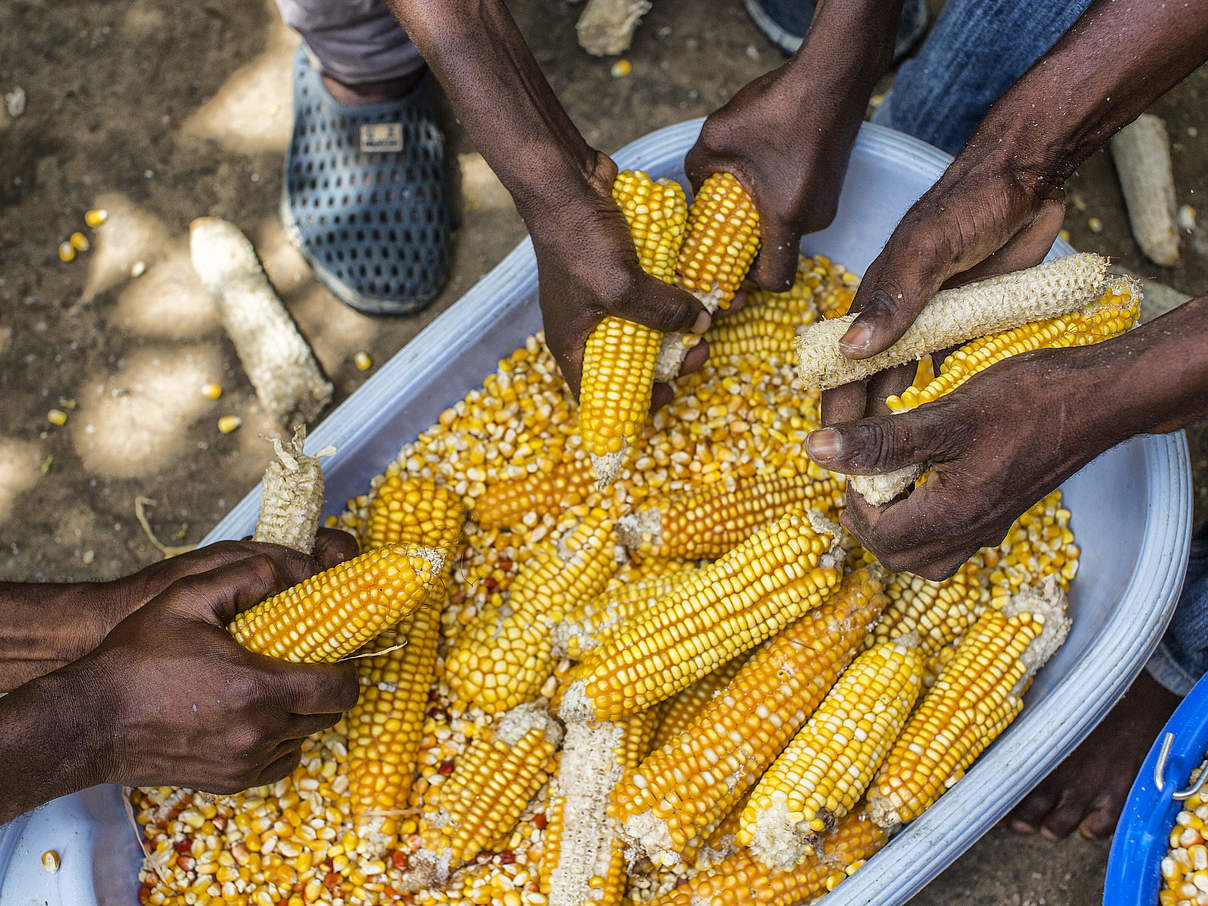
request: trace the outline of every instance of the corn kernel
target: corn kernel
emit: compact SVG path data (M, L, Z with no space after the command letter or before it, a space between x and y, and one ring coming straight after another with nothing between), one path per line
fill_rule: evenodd
M91 248L91 244L87 237L82 233L77 231L71 234L69 241L72 246L76 251L83 252L87 251Z
M84 220L87 226L94 228L98 227L106 222L109 216L107 209L91 209L86 212L84 216Z
M76 256L76 250L70 241L62 241L58 247L58 255L61 261L66 262L70 262L74 260Z
M220 398L223 392L222 386L216 383L205 383L201 390L203 397L210 400L216 400Z
M66 422L68 417L66 412L60 409L55 408L48 411L47 418L50 423L56 426L63 426Z
M366 352L358 352L354 357L354 364L358 371L368 371L372 366L372 359Z
M59 870L61 863L59 854L54 850L46 850L41 857L41 861L44 868L47 872L54 873Z
M242 420L239 416L227 415L219 418L217 423L219 431L223 434L229 434L239 429L242 424Z

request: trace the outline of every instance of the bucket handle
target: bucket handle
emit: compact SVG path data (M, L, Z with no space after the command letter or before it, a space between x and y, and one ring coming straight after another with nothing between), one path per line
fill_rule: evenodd
M1166 732L1154 767L1153 778L1158 792L1164 791L1166 766L1175 737L1173 732ZM1172 792L1171 799L1178 801L1184 801L1199 793L1208 780L1208 770L1202 770L1188 789Z

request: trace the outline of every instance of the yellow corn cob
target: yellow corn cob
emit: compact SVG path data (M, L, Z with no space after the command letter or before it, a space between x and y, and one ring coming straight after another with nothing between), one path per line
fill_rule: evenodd
M643 611L694 572L696 568L690 567L660 574L609 589L571 609L552 630L554 653L579 660L627 621Z
M383 653L356 661L362 696L347 715L350 794L358 837L369 844L372 854L381 855L394 844L394 819L406 805L418 756L429 690L434 678L440 631L440 611L445 596L448 573L461 541L465 513L458 495L427 480L390 476L377 489L364 523L363 544L368 551L391 543L427 543L445 553L445 564L438 581L432 584L427 602L394 628L383 633L368 646Z
M795 511L763 529L716 562L689 577L649 611L636 618L585 658L565 693L561 707L564 719L616 720L664 700L743 651L748 650L823 602L838 584L843 564L834 542L840 530L818 514Z
M1067 314L1033 322L974 340L962 346L944 359L939 374L923 386L907 388L901 395L887 397L886 404L894 412L906 411L935 400L957 388L975 375L1004 359L1028 351L1045 348L1064 348L1094 344L1121 334L1136 324L1139 317L1140 295L1138 282L1125 278L1110 278L1104 293L1087 305Z
M937 377L921 389L914 387L907 388L900 397L891 395L886 402L891 411L904 412L943 396L977 374L1003 359L1034 349L1090 345L1119 335L1137 323L1141 293L1138 280L1111 277L1107 280L1106 289L1089 303L1063 315L1033 322L978 339L964 345L945 360ZM852 476L850 485L871 504L879 506L893 499L922 473L923 465L912 465L887 473L874 476Z
M1022 695L1031 677L1061 645L1068 630L1063 593L1052 578L1041 592L1029 590L1015 596L1003 611L986 610L959 645L952 658L905 727L876 776L869 797L871 815L878 824L887 827L912 821L958 780L977 757L1017 715L1022 707Z
M709 312L728 307L746 275L759 249L759 221L754 204L737 179L729 173L717 173L705 180L688 211L687 229L677 267L677 285L693 293ZM655 380L668 381L677 377L688 347L683 334L671 333L664 336L655 373Z
M444 553L431 548L400 544L387 546L366 553L320 573L238 614L228 627L236 641L253 651L293 662L332 662L348 655L414 611L428 598L430 584L437 581L444 564Z
M655 723L652 711L613 723L568 724L559 773L554 782L540 872L541 890L548 895L548 906L580 906L587 903L618 906L626 890L626 856L606 813L609 797L622 771L637 764L647 754Z
M1036 267L940 292L927 304L913 324L890 349L865 359L850 359L842 353L838 343L856 317L852 315L826 319L806 326L797 340L798 386L808 389L828 389L869 377L878 372L982 336L1073 311L1096 299L1104 290L1107 260L1097 255L1083 253L1041 264Z
M726 689L752 655L744 652L696 681L685 689L656 706L657 720L652 746L656 751L688 729L704 709L722 690Z
M815 295L824 278L824 274L810 257L800 256L794 286L785 293L773 293L756 290L748 291L745 305L740 310L717 322L707 333L711 362L748 355L789 359L793 353L793 343L798 327L816 320L818 316Z
M855 655L883 605L881 571L862 570L847 577L832 600L805 615L753 655L729 686L715 696L686 730L649 756L638 768L628 771L614 794L612 813L629 845L658 865L675 864L685 853L701 845L718 822L758 780L810 716Z
M556 514L585 500L596 484L591 465L585 459L575 458L556 464L551 471L528 473L518 478L498 481L490 484L476 502L474 509L474 520L483 528L512 528L522 525L535 525L538 518L545 515Z
M1077 571L1080 552L1069 527L1070 511L1062 506L1061 490L1055 490L1031 507L1016 521L999 547L981 552L982 559L994 555L994 565L990 573L992 604L997 607L1003 607L1011 596L1027 586L1037 584L1047 577L1054 576L1059 586L1066 591Z
M767 865L789 870L807 849L819 843L822 833L834 828L835 822L855 806L905 723L921 688L922 663L917 652L900 641L876 645L856 658L757 785L743 815L737 843L750 846L755 855Z
M961 567L955 575L941 582L930 581L909 573L895 573L886 588L887 605L881 619L871 634L871 642L878 643L909 636L917 640L918 653L925 660L964 633L990 603L989 588L983 585L981 567L975 558Z
M652 901L651 906L734 906L757 903L761 906L791 906L812 901L832 890L846 877L853 873L886 842L886 835L861 812L855 812L840 820L834 832L824 839L822 857L811 851L788 870L767 867L748 850L744 849L682 885Z
M834 513L843 504L844 484L829 472L811 463L806 468L790 476L764 473L752 476L728 476L699 490L665 496L650 502L634 513L623 516L618 522L618 539L635 555L663 558L712 559L720 557L740 544L754 532L779 518L792 507L807 506L826 515Z
M306 455L303 451L305 427L298 427L290 441L283 444L279 438L272 438L276 458L267 466L262 480L260 513L253 537L254 541L279 544L306 553L312 552L324 499L324 480L319 458Z
M445 661L445 678L459 699L473 703L489 713L497 713L536 697L555 667L550 627L560 622L567 610L601 591L619 562L614 538L615 518L609 508L597 505L556 540L541 543L516 576L505 607L484 609L456 639Z
M662 338L660 331L614 316L608 316L591 332L584 351L580 403L580 432L601 486L614 481L646 422L650 406L655 367ZM652 181L643 171L620 171L613 184L612 195L625 218L636 248L639 263L646 273L665 282L672 283L687 219L687 206L682 188L672 180Z
M426 802L420 825L423 846L410 860L418 881L445 880L450 870L468 861L484 850L498 849L506 842L529 802L555 770L555 754L563 733L541 703L528 703L500 715L491 730L473 740L431 802Z

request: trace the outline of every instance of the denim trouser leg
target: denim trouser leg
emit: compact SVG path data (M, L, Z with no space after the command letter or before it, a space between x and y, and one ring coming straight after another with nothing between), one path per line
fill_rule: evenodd
M283 20L300 33L321 71L346 84L356 84L398 78L419 71L424 61L395 18L380 0L276 0Z
M1089 5L1091 0L948 0L918 55L901 65L890 94L872 121L903 131L955 155L963 146L992 104L1041 56L1052 47Z
M1147 666L1152 677L1172 692L1185 696L1192 687L1208 670L1208 521L1200 524L1192 537L1189 562L1185 582L1171 622L1162 640Z

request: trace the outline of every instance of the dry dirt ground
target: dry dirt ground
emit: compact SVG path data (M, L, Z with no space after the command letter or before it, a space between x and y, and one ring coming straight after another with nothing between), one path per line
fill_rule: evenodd
M19 118L0 114L0 577L14 579L91 579L127 573L159 556L132 517L135 495L153 498L152 525L168 544L195 543L255 484L269 454L259 435L272 429L187 262L187 225L197 215L231 218L253 238L267 270L334 383L338 403L370 376L352 365L361 350L381 364L505 255L524 234L510 201L446 112L463 201L452 282L429 312L413 318L371 319L341 306L317 284L287 242L276 217L282 162L292 120L288 65L296 40L280 23L270 1L205 0L195 3L8 0L0 6L0 95L24 88L28 106ZM628 55L633 74L614 79L610 63L584 55L572 38L577 8L561 0L518 0L512 5L555 89L592 143L610 151L655 128L707 113L780 59L748 21L737 0L714 0L705 16L699 0L657 0ZM919 896L923 903L1090 904L1098 901L1107 849L1103 843L1026 839L996 829ZM1098 153L1072 179L1067 225L1075 247L1105 251L1128 267L1195 295L1208 291L1208 228L1190 238L1181 265L1166 271L1143 260L1130 237L1111 161ZM1208 221L1208 70L1201 70L1154 106L1171 126L1179 203L1192 203ZM94 206L109 209L110 221L92 234L93 249L68 265L57 260L56 247ZM1192 445L1197 474L1208 465L1208 444L1196 430ZM215 424L225 413L242 416L243 429L224 437ZM52 427L45 413L73 402L65 427ZM209 380L226 387L217 403L203 398L198 389Z

